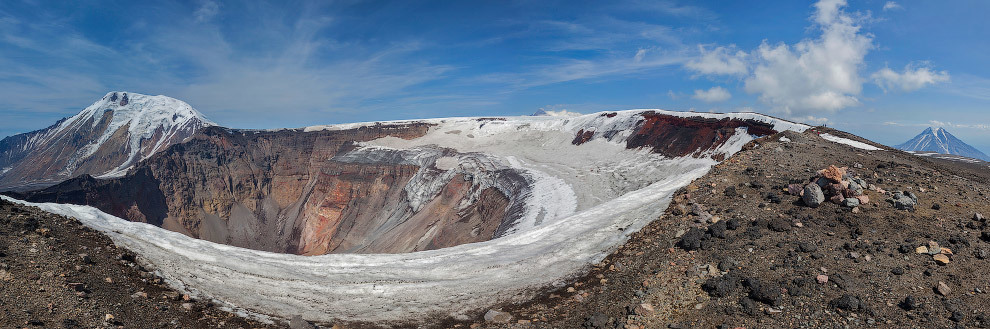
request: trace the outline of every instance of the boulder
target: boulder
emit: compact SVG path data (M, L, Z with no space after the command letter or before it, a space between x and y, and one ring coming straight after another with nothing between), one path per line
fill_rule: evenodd
M860 205L860 203L859 199L855 198L846 198L842 203L843 206L851 208L856 207Z
M819 185L815 184L807 184L804 188L802 199L806 205L810 207L815 208L825 201L825 197L823 192Z

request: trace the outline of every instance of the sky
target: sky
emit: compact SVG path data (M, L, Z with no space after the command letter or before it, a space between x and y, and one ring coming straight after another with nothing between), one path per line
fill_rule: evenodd
M972 145L990 154L990 52L989 1L862 0L778 1L312 1L0 1L0 137L41 129L90 105L111 90L173 97L185 101L217 123L233 128L276 128L352 122L458 116L528 115L540 110L590 113L599 111L650 108L706 112L754 111L812 124L825 124L889 145L901 144L929 126L942 127Z

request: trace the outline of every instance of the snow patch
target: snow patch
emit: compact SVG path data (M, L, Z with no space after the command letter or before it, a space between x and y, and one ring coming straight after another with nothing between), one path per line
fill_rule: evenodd
M872 145L857 141L828 134L829 133L824 133L819 136L824 139L833 142L848 145L857 148L870 151L877 150L883 150L879 148Z

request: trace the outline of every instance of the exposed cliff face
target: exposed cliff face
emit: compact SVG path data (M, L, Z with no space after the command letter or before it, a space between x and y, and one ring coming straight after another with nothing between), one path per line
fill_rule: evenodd
M168 204L161 224L201 240L109 216L91 207L45 204L40 206L75 217L112 237L116 243L136 252L171 284L227 306L284 317L302 313L317 321L414 321L444 313L460 317L482 307L525 299L537 289L579 273L616 249L630 235L659 217L675 192L710 170L722 156L734 154L756 138L754 126L720 121L755 121L775 131L803 130L809 127L753 113L687 113L633 110L567 117L450 118L369 124L362 123L261 132L211 128L146 160L122 180L126 186L146 167ZM218 245L205 239L260 249L313 255L327 252L353 254L304 257L258 252ZM649 120L655 114L700 120L653 122ZM118 192L87 187L82 201L98 199L87 195ZM48 194L79 195L69 185L65 191L48 190ZM122 215L135 216L143 209L139 203L137 210ZM690 139L686 145L668 140ZM693 141L694 134L708 137Z
M9 137L0 141L0 189L22 189L51 185L72 177L85 174L97 176L104 175L121 175L134 164L169 146L182 141L199 129L213 124L186 103L163 96L150 96L120 92L111 92L73 117L64 119L45 129Z
M621 179L573 187L538 168L520 164L517 158L498 155L504 146L473 152L460 151L480 134L572 130L576 136L569 142L576 150L601 148L587 143L622 143L626 149L647 149L670 158L685 156L721 158L727 143L746 142L745 136L775 133L773 125L758 120L674 115L649 111L633 114L606 113L578 120L515 122L502 118L446 121L413 121L402 123L354 125L325 129L258 131L209 127L140 163L128 176L100 181L86 175L43 190L19 196L28 200L93 205L113 215L133 221L145 222L201 239L258 250L309 255L336 253L400 253L443 248L491 239L557 219L658 179L663 170L649 168L612 174ZM610 187L577 200L571 188L587 188L602 183ZM403 140L413 143L405 146L372 143L372 141ZM541 148L557 148L552 143L566 145L568 140L542 143ZM566 124L560 128L539 126L550 122ZM456 140L454 148L439 146ZM424 138L432 128L434 137ZM465 132L447 127L464 127ZM114 105L124 101L109 99Z
M509 198L494 186L477 183L471 180L485 174L437 168L437 160L457 153L447 149L400 154L387 150L373 150L347 157L355 143L383 137L414 138L423 134L429 126L423 123L397 126L374 126L342 131L304 132L293 130L271 131L241 131L216 127L205 129L187 142L173 147L141 164L134 173L118 179L98 180L85 176L24 196L29 200L93 205L111 214L134 221L146 222L205 240L265 251L311 255L331 253L396 253L433 249L491 239L508 214ZM149 186L155 188L139 193L119 187ZM138 204L143 200L162 200L152 205Z

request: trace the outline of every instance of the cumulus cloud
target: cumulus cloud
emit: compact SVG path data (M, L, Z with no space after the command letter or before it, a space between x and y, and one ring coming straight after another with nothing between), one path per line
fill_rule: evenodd
M711 88L707 90L695 90L692 98L705 102L709 103L722 102L727 100L731 98L731 94L725 89L719 86Z
M705 45L699 45L700 56L687 62L686 67L701 74L710 75L743 75L749 72L745 61L748 55L742 51L737 50L734 46L727 47L717 46L710 50Z
M883 11L886 11L898 9L902 9L902 7L897 3L893 1L887 1L883 7Z
M861 74L866 66L865 57L874 47L873 36L862 31L861 23L869 17L846 12L847 0L819 0L814 6L814 12L811 17L812 29L817 35L792 44L763 41L757 49L749 52L740 51L733 45L726 47L701 45L699 55L685 63L684 67L703 75L737 76L742 80L746 93L758 95L758 99L776 112L795 118L808 118L813 115L815 120L843 109L860 104L860 98L863 83L867 80ZM916 90L924 86L948 80L948 73L944 71L939 72L926 65L909 65L902 73L885 68L869 77L884 89ZM884 5L887 10L900 7L892 1Z
M749 93L758 94L761 101L786 114L796 116L817 113L833 113L839 110L859 103L857 96L861 92L862 81L859 72L864 63L864 57L873 46L871 36L861 33L857 20L842 10L847 3L843 0L822 0L817 3L813 20L821 35L815 39L806 39L792 46L783 43L775 45L764 42L754 53L758 62L751 75L745 81L745 90Z
M886 67L871 75L876 84L886 91L898 89L907 92L917 90L927 85L949 81L950 77L947 71L936 71L926 64L910 64L905 67L904 71L900 73Z

